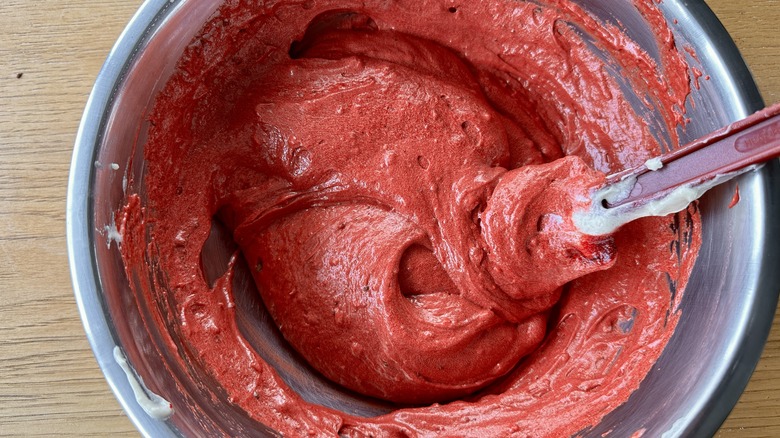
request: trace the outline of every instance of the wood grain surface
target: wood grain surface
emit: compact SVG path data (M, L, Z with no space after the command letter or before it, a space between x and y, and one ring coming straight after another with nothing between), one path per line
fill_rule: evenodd
M91 86L110 48L141 2L137 0L3 0L0 4L0 436L138 436L108 388L88 346L73 295L67 263L64 222L66 185L75 132ZM710 4L730 32L752 70L767 103L780 102L780 0L710 0ZM717 437L780 437L780 324L776 318L766 349L748 388Z

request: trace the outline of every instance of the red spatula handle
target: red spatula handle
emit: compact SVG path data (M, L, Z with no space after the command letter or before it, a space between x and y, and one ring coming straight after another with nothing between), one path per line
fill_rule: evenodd
M629 203L653 199L657 195L687 184L698 184L720 175L736 171L752 165L761 163L780 156L780 103L772 106L690 143L674 151L659 157L664 167L652 172L645 164L607 177L607 184L613 184L627 177L637 177L636 184L628 197L609 203L606 207L610 208Z

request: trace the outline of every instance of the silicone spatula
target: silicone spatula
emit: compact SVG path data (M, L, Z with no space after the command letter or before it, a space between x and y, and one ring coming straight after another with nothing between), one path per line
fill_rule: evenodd
M712 187L723 183L769 160L780 156L780 104L776 104L750 116L711 133L676 150L653 159L642 165L608 176L606 184L594 192L592 209L587 212L575 213L575 223L586 234L606 234L628 222L644 216L662 216L680 211Z

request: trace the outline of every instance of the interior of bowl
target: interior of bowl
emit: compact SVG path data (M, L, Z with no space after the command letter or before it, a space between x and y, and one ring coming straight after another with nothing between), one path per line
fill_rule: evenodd
M217 0L183 1L149 0L143 6L113 51L93 94L80 133L72 169L68 214L71 255L77 294L90 341L107 378L136 425L147 435L273 434L226 403L219 403L219 388L205 377L197 382L187 377L191 372L169 359L180 353L164 342L159 327L145 323L152 320L150 304L138 299L128 285L139 278L128 278L113 235L115 213L124 203L128 180L137 188L143 187L143 150L148 122L146 116L184 49L221 2ZM632 397L584 436L627 436L643 428L648 436L710 434L721 424L744 388L763 347L776 306L778 277L771 265L777 257L771 243L778 239L777 213L778 193L772 186L779 174L775 163L716 188L702 199L702 248L680 308L681 314L677 329L658 362ZM691 140L761 108L762 101L733 43L703 2L666 1L660 5L672 27L679 48L687 49L689 63L709 77L693 89L688 112L691 122L680 133L682 141ZM284 341L267 316L254 310L263 307L255 293L239 294L241 328L265 360L274 365L288 384L310 402L330 405L356 415L371 416L389 410L389 405L348 394L309 370ZM166 423L146 416L134 403L129 389L107 351L118 343L148 387L181 408ZM617 23L651 55L658 52L651 29L631 3L608 0L582 0L582 6L605 21ZM738 183L742 199L734 208L727 208ZM73 220L81 212L87 220ZM154 274L140 271L137 276Z

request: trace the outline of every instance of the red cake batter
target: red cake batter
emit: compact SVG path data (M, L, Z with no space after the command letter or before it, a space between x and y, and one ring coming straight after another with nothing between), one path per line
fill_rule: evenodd
M610 172L641 164L662 148L622 90L627 83L640 99L634 104L660 114L673 144L689 89L687 68L661 15L651 3L636 6L657 29L660 57L652 59L613 25L605 25L570 2L398 0L278 1L227 2L191 45L155 105L144 153L147 170L138 195L131 195L122 215L123 253L129 272L143 272L149 263L165 274L143 295L159 304L157 323L170 326L170 343L182 346L183 359L218 382L230 403L285 435L348 436L566 436L594 424L629 397L658 358L677 324L676 309L699 247L698 217L692 207L678 216L637 220L610 236L584 236L570 221L573 210L588 208L590 191ZM216 219L228 228L251 272L266 308L290 345L321 375L355 392L400 404L392 413L372 418L357 417L303 401L251 347L237 328L232 285L234 262L213 282L203 271L200 254Z

